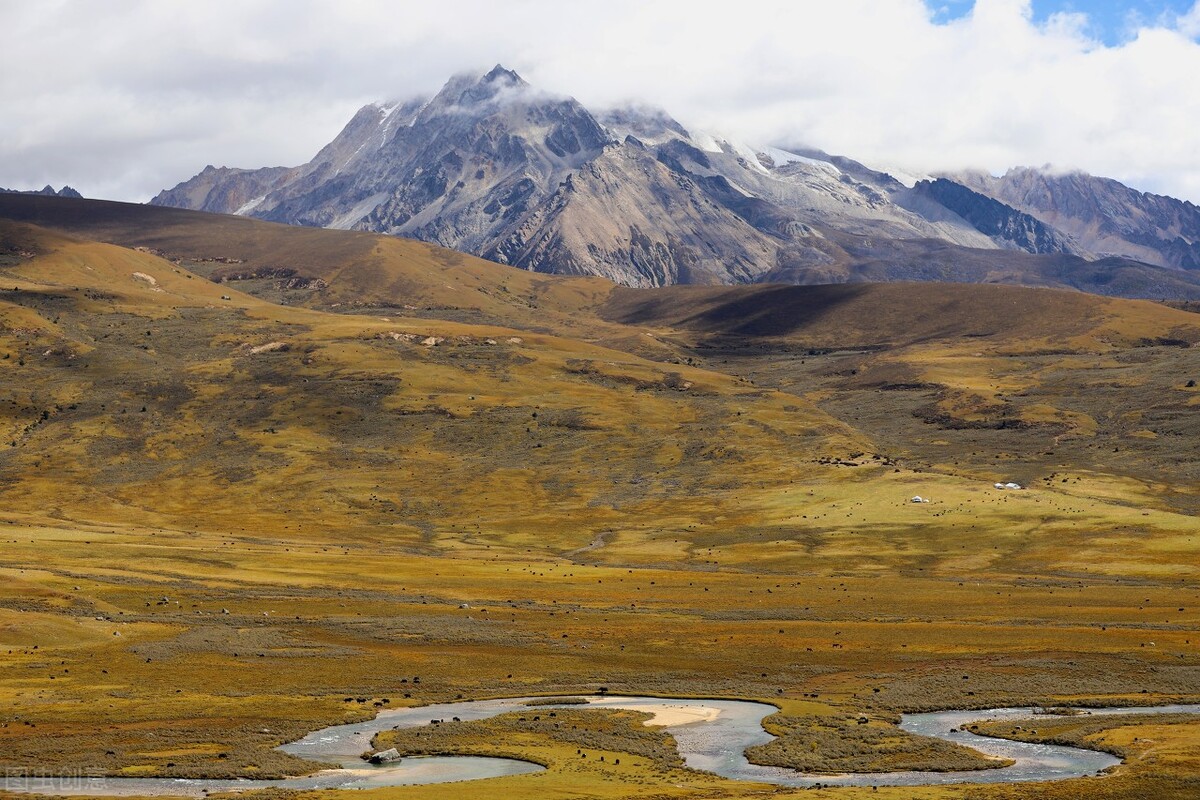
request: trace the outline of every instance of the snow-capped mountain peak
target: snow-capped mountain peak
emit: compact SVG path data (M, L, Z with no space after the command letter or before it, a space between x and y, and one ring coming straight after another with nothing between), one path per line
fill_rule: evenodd
M1180 267L1200 258L1200 212L1137 193L1123 194L1094 178L1018 172L998 178L964 175L956 181L933 181L897 170L882 170L806 147L755 142L683 125L663 109L633 103L594 114L572 98L540 91L511 70L497 64L491 71L455 75L433 96L367 105L306 165L253 170L212 168L154 198L153 203L240 214L295 224L359 229L418 238L516 266L548 272L602 275L629 285L767 281L825 282L874 275L905 278L948 274L937 259L950 258L957 272L975 268L980 280L995 274L989 251L1049 252L1075 259L1105 253L1131 253ZM1134 211L1094 247L1079 234L1102 209L1098 196ZM1077 206L1082 216L1055 228Z

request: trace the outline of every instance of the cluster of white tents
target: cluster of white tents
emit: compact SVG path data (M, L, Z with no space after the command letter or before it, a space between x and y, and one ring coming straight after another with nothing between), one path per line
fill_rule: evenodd
M993 484L995 489L1002 490L1021 490L1025 488L1022 485L1014 482L997 482ZM911 503L929 503L930 499L915 494L910 500Z

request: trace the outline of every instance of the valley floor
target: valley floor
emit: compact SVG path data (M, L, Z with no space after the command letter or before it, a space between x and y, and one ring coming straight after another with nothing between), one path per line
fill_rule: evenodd
M327 725L367 719L381 709L466 699L597 693L766 700L782 710L765 723L781 744L758 757L824 771L977 767L977 755L905 734L895 726L902 711L1035 705L1151 705L1200 699L1200 529L1197 512L1200 317L1158 305L1008 287L761 287L627 295L595 282L549 279L398 240L156 210L159 228L110 203L73 220L129 247L0 220L0 770L124 776L274 777L312 769L274 747ZM472 785L479 796L558 798L874 797L979 800L1006 798L1195 798L1200 796L1200 720L1141 719L1108 727L1066 719L1041 733L1122 754L1126 763L1107 777L1035 785L791 790L739 783L681 768L673 747L635 715L584 713L557 727L504 719L401 743L407 749L528 757L549 769ZM372 789L378 798L460 798L462 785ZM230 267L255 277L216 284L201 271Z
M1143 704L1196 697L1199 641L1195 583L1171 577L1031 576L988 570L961 582L946 574L895 576L860 570L748 569L743 565L701 570L569 561L496 545L481 554L416 555L378 540L274 539L268 531L241 534L45 525L10 517L2 523L4 588L0 590L0 680L4 769L80 770L116 775L271 776L287 774L305 766L270 748L322 725L361 719L383 707L499 696L609 692L763 698L829 727L864 716L873 728L890 729L898 710L1038 704ZM1121 747L1129 762L1113 777L1088 782L1092 796L1194 796L1200 750L1197 723L1144 720L1136 727L1090 734ZM624 796L645 790L672 796L741 797L758 790L627 755L621 772L568 762L541 775L503 779L488 791L545 796ZM1071 797L1066 784L1014 791L999 786L909 790L905 797ZM456 743L464 751L526 755L553 742L480 740ZM396 797L456 796L453 789L417 788L377 790Z

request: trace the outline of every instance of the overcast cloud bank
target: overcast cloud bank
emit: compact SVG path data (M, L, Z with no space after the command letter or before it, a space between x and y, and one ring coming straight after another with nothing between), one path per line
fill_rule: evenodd
M764 144L804 144L880 165L924 172L972 167L1000 173L1010 166L1052 164L1116 178L1137 188L1200 202L1200 42L1200 1L1182 15L1163 15L1112 47L1090 37L1085 15L1061 13L1035 24L1027 0L979 0L967 16L939 25L933 7L918 0L744 1L711 15L693 3L613 0L591 5L522 0L500 3L466 0L415 3L246 0L195 3L118 0L102 3L0 0L6 38L0 53L0 187L29 188L69 183L90 197L143 201L209 165L256 167L307 162L366 103L435 92L451 74L503 63L543 90L574 96L591 109L636 101L662 106L686 125Z

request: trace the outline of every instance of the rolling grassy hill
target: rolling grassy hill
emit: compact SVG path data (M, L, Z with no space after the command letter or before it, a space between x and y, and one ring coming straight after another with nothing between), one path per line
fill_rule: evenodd
M272 775L301 767L269 748L316 726L369 716L375 705L588 690L770 698L792 716L868 720L886 732L900 709L1039 703L1149 701L1200 697L1200 536L1195 525L1196 356L1200 316L1159 305L1016 287L913 285L618 291L599 281L536 276L402 240L131 206L0 199L0 358L0 718L0 761L6 769L82 767L110 775ZM741 797L760 790L625 755L622 768L560 760L546 774L494 783L494 791L545 796ZM1136 745L1118 776L1086 785L1115 797L1190 797L1200 784L1195 723L1153 728L1171 759ZM892 797L1007 797L1004 787L909 789ZM505 745L513 755L568 751L533 732ZM383 790L388 797L451 797L461 786ZM1079 783L1022 788L1025 797L1072 797ZM1020 479L1027 491L994 490L998 478ZM940 754L905 745L935 767Z
M599 278L558 278L505 267L465 254L416 241L359 232L301 228L240 217L153 206L102 201L54 202L61 198L12 198L0 195L0 218L29 223L66 234L159 254L198 275L221 281L278 302L337 311L391 311L401 315L510 325L526 329L565 330L585 339L587 332L574 315L603 301L614 285ZM590 314L587 323L598 321Z
M326 525L359 518L364 529L384 523L417 543L430 518L473 519L485 498L492 518L511 516L528 524L528 502L598 508L677 495L681 501L729 479L686 456L708 453L728 441L726 457L771 474L781 453L803 462L863 447L860 437L810 404L746 387L729 376L654 362L573 340L501 328L432 320L332 314L274 305L195 276L158 257L110 245L76 241L20 225L10 235L43 254L8 264L3 272L5 383L14 393L8 403L5 464L10 471L50 475L45 508L87 508L92 516L115 504L117 518L164 522L163 511L196 520L222 513L235 519L265 496L275 497L277 521ZM564 545L590 542L596 524L580 518ZM600 450L611 456L598 464L592 455ZM347 486L332 488L344 470Z
M993 480L1091 482L1096 485L1114 481L1138 485L1136 502L1200 512L1200 496L1194 491L1200 472L1193 445L1200 437L1197 348L1200 316L1145 301L1117 300L1079 293L1003 286L874 284L815 287L757 287L741 290L677 287L654 297L623 289L614 293L600 312L606 319L650 327L663 342L678 347L693 364L714 366L768 387L806 397L910 466Z

